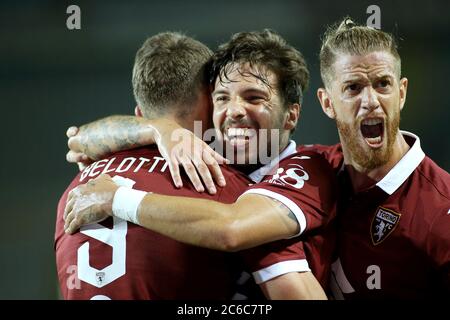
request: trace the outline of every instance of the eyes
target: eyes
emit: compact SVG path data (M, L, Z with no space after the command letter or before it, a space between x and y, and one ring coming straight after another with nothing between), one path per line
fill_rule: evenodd
M344 93L345 93L349 95L356 95L360 93L364 88L366 85L365 83L351 82L345 85L344 89ZM388 93L390 89L392 84L390 79L382 79L377 81L372 84L373 88L378 92L383 93Z
M216 96L215 101L220 102L226 101L230 98L228 96L222 95L220 96Z
M350 84L346 86L344 91L347 92L352 93L356 93L360 91L362 87L361 85L354 83L352 84Z
M386 88L390 86L391 84L390 80L386 79L384 79L382 80L377 82L376 84L378 88Z
M247 96L244 96L243 99L245 101L252 104L258 104L267 101L266 97L265 97L261 95L251 95ZM214 101L218 103L223 103L229 101L230 99L228 95L219 95L215 97Z

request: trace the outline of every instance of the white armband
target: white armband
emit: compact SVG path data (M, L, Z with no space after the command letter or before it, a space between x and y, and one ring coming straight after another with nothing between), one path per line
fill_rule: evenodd
M131 189L131 188L122 186L117 189L114 196L112 205L112 209L113 215L124 220L126 220L139 225L138 216L138 208L140 203L147 193L143 191Z

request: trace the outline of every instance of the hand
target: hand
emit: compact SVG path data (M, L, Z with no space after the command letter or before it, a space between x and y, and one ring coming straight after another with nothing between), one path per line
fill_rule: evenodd
M80 171L84 170L85 168L93 162L89 157L80 150L80 146L77 140L78 127L74 126L70 126L67 131L66 134L68 138L68 144L69 150L66 155L67 162L72 163L77 163Z
M65 223L64 228L66 233L72 234L83 225L95 223L102 221L112 215L112 204L115 193L118 187L109 175L103 174L85 184L80 185L69 192L64 213L64 217Z
M214 181L220 186L226 186L226 181L218 164L229 163L229 161L216 152L206 143L196 136L191 131L181 128L178 124L171 122L161 122L162 125L157 126L158 135L156 140L160 153L167 161L175 186L179 188L183 186L179 168L180 164L183 167L195 188L199 192L203 192L204 188L200 179L199 173L209 193L214 194L217 192Z

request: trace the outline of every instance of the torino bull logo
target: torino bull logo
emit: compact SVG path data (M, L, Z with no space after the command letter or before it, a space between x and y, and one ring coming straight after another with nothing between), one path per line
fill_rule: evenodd
M397 225L400 219L401 214L395 212L391 210L381 207L380 206L377 210L375 215L372 221L371 228L371 237L373 245L377 245L386 239L390 235Z

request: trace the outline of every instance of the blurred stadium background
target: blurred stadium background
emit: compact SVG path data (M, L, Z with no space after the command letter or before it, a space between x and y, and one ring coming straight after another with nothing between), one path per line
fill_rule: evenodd
M339 1L332 4L324 0L306 1L295 0L287 1L264 0L192 1L173 0L157 1L9 1L3 0L0 5L0 91L2 122L0 135L2 150L1 154L0 299L57 299L58 294L53 243L55 212L59 197L77 171L76 167L65 162L66 144L65 131L69 125L77 125L112 114L132 114L134 106L130 77L135 53L146 37L162 31L182 31L215 48L236 32L270 28L276 30L305 55L310 67L312 78L310 89L305 98L301 122L295 136L298 143L334 143L338 140L334 124L322 114L315 92L320 83L318 63L319 37L327 25L348 14L360 22L367 21L366 7L374 3L381 8L382 29L394 32L404 40L400 42L403 70L410 82L406 106L402 115L402 128L416 133L421 137L423 148L440 166L450 171L450 155L449 123L450 115L449 87L450 57L450 4L446 1ZM75 3L81 7L81 30L69 31L66 27L66 7Z

